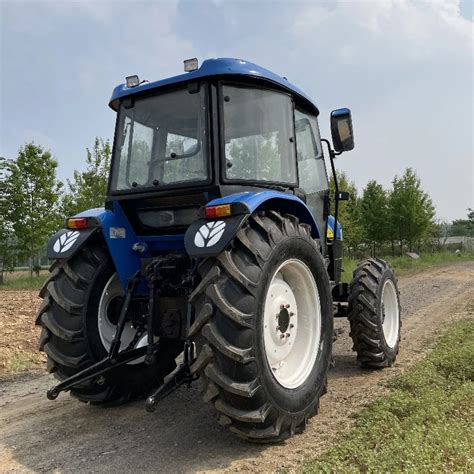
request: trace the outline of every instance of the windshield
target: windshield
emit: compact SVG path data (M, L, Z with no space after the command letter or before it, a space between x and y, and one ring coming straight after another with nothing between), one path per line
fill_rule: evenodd
M200 92L192 93L185 89L132 101L124 101L120 106L115 143L111 187L111 191L120 191L164 186L206 180L208 176L207 167L205 87L200 87Z
M222 91L224 118L224 124L226 176L227 180L244 180L261 181L296 184L296 165L293 120L293 105L289 95L275 91L256 88L223 85Z

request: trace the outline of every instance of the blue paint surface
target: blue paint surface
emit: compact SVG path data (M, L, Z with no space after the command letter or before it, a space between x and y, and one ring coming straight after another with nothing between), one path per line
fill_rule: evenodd
M103 235L115 267L119 275L122 286L126 289L127 281L140 268L141 258L151 257L155 253L159 251L173 251L175 250L184 251L184 235L142 236L137 236L133 228L126 217L119 203L114 201L112 211L101 208L92 209L80 213L75 217L97 217L101 222ZM141 253L135 252L132 248L135 243L145 243L147 247L147 251ZM144 293L148 291L145 283L143 280L139 287L139 292Z
M334 216L330 215L329 215L327 221L328 227L334 234L334 228L335 220ZM337 223L337 234L336 236L337 240L342 240L342 227L339 221Z
M184 235L142 236L137 235L124 213L119 202L113 201L113 210L108 210L101 208L92 209L80 213L75 217L97 217L100 221L103 235L115 267L119 275L122 286L126 289L127 281L140 267L142 258L150 257L157 252L184 251ZM206 205L213 205L230 204L239 202L245 205L250 213L265 209L269 209L294 215L302 222L311 225L313 238L321 238L323 235L317 225L309 209L301 199L294 195L276 191L263 191L261 192L242 192L220 198L211 201ZM146 252L140 253L133 250L134 243L145 243L147 248ZM147 287L144 280L139 285L139 293L147 294ZM342 238L342 231L338 222L338 239ZM332 217L332 226L334 226L334 218L329 215L328 223Z
M311 226L313 238L319 238L323 235L318 227L316 222L308 206L298 197L292 194L276 191L264 191L260 192L242 192L216 199L207 204L208 206L215 205L230 204L238 202L246 205L251 214L259 209L270 209L284 213L289 213L298 217L301 222L309 224Z
M128 88L125 84L121 84L114 89L109 104L112 109L117 110L119 99L155 89L165 86L182 83L193 80L202 79L215 76L224 76L247 77L258 78L266 81L270 83L274 83L305 100L310 107L312 107L317 115L319 112L317 106L308 96L297 87L284 78L260 66L244 60L231 58L206 59L198 70L191 72L168 78L152 82L147 82L132 88Z

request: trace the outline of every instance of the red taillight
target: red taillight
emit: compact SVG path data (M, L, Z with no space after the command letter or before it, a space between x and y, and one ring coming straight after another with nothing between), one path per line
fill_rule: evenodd
M88 223L88 219L85 217L81 218L71 218L67 219L67 227L70 229L84 229L89 227Z
M221 217L227 217L231 215L232 213L230 204L224 204L226 205L222 205L205 207L205 217L211 219Z

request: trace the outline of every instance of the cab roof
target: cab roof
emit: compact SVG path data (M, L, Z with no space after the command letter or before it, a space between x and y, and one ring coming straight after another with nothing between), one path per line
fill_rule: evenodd
M143 92L170 86L198 79L203 79L216 76L225 77L247 77L252 79L256 79L284 90L297 96L319 115L317 105L304 93L285 78L278 75L260 66L244 60L232 58L206 59L199 68L194 71L153 82L145 82L138 86L130 88L125 84L118 85L113 91L109 104L112 109L117 110L118 108L120 99L142 93Z

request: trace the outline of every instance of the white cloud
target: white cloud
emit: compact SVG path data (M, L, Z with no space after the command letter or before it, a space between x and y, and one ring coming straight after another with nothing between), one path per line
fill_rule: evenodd
M68 156L67 171L76 166L96 134L105 134L113 130L113 116L103 111L112 88L127 75L137 73L143 78L154 80L182 73L182 59L231 56L250 60L286 76L316 101L321 111L320 122L324 135L328 136L329 110L346 105L353 109L356 149L340 158L339 163L361 187L373 177L386 185L407 166L415 167L437 206L440 216L450 218L464 216L466 207L474 205L472 89L473 69L472 22L461 16L458 0L446 0L419 2L404 0L315 2L250 2L215 0L210 2L149 1L129 2L116 1L2 2L2 60L6 73L2 91L2 109L9 110L13 118L4 116L1 138L15 151L20 133L12 124L26 122L21 126L56 138L57 156ZM54 75L54 82L46 80L49 73ZM71 99L76 107L71 112Z
M440 217L447 218L464 216L466 207L474 205L472 90L472 23L460 16L458 1L414 2L389 0L381 2L339 2L337 7L327 11L320 5L303 5L297 13L290 30L299 46L299 54L293 61L301 60L301 56L314 57L313 66L307 74L326 90L326 96L318 95L317 88L306 79L307 88L314 89L314 95L324 108L332 105L339 106L338 97L342 96L353 108L357 150L340 158L340 163L360 187L373 177L387 185L395 173L401 174L405 166L412 166L417 170L425 186L435 201ZM328 133L326 109L321 120L323 129ZM329 88L321 84L330 82Z

